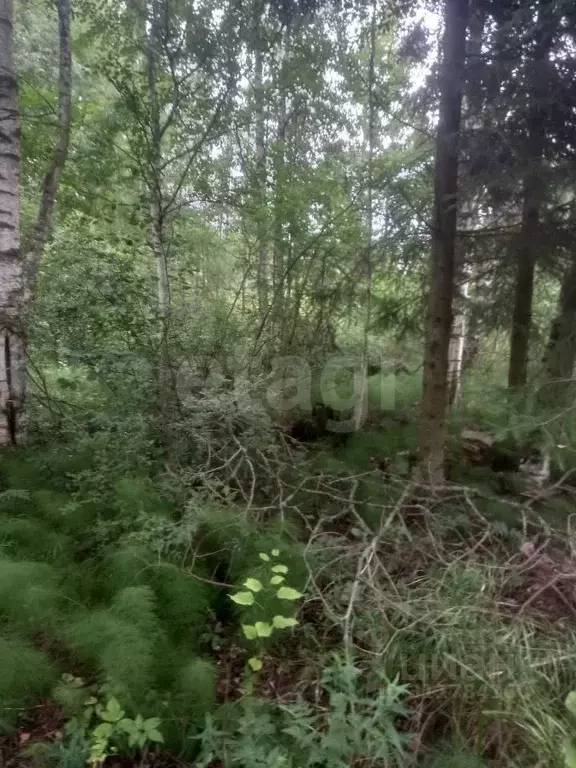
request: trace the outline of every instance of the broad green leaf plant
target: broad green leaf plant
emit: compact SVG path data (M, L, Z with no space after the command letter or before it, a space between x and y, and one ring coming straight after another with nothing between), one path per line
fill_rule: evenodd
M303 597L302 593L285 583L289 572L288 566L279 562L280 549L272 549L270 553L260 552L259 557L265 567L266 574L261 580L254 577L247 577L242 586L247 589L230 595L230 599L240 606L250 607L259 604L259 598L265 605L269 598L275 597L280 600L294 603ZM263 639L270 638L274 632L294 627L299 623L295 617L279 614L271 616L263 616L263 620L242 624L242 630L246 638L257 646L258 651L247 660L248 667L255 673L262 669L263 663L261 656L261 643Z
M96 766L102 765L105 759L116 751L112 745L116 741L127 741L128 747L134 749L144 750L151 745L163 742L163 737L159 730L160 718L153 718L143 719L139 713L134 719L125 716L125 712L115 698L111 697L107 702L106 707L96 706L96 715L102 720L90 733L90 756L88 762Z
M161 719L156 717L145 719L139 714L132 718L128 717L118 700L113 696L103 696L103 688L99 686L86 686L81 678L66 674L62 679L61 695L69 702L77 701L80 707L76 715L69 720L63 732L71 737L78 735L89 745L88 763L97 767L103 765L106 758L114 754L126 755L133 754L136 749L144 752L153 745L163 743L163 737L160 728Z

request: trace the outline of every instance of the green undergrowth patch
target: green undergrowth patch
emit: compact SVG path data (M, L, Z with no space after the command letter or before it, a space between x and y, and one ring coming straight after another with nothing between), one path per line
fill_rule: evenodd
M253 573L259 552L280 546L296 587L303 587L306 579L300 548L286 526L251 521L241 510L193 502L182 512L145 477L123 477L95 497L70 490L78 480L36 472L42 461L35 457L6 454L0 458L3 487L0 497L0 726L15 726L27 707L52 691L60 675L71 672L101 686L120 701L129 716L160 717L166 748L183 756L192 756L199 748L195 739L215 704L218 678L210 630L217 623L231 623L231 641L239 628L234 606L227 597L231 587Z

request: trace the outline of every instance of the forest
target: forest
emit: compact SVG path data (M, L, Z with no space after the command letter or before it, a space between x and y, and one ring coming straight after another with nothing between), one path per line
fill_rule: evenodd
M0 767L7 768L576 768L576 4L562 0L0 0Z

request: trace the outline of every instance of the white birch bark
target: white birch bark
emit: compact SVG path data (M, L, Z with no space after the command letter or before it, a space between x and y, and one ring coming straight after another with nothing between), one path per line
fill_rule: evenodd
M22 416L26 384L26 346L23 322L24 292L24 277L20 243L19 214L19 167L20 153L18 92L13 66L12 43L13 38L12 31L13 7L12 0L0 0L0 446L19 442L23 434Z

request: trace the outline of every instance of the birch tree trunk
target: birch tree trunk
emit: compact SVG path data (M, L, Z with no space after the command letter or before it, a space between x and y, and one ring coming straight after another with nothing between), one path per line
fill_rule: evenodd
M287 182L286 153L287 109L287 99L284 86L281 84L280 98L275 146L273 155L274 159L274 183L273 260L272 279L274 303L273 310L273 342L279 351L283 349L284 297L284 285L285 239L284 228L286 221L285 190ZM282 55L281 73L285 65L287 56L287 43L284 39Z
M170 285L164 229L163 197L162 193L163 183L161 165L162 160L160 110L157 88L159 46L160 42L159 21L159 9L157 0L152 0L149 19L150 29L147 44L147 60L150 145L150 166L148 182L148 190L151 230L151 242L156 263L158 307L159 315L163 322L167 322L171 305Z
M266 187L266 156L265 133L264 86L264 73L262 27L262 18L263 8L259 7L255 10L254 27L254 80L253 84L255 117L254 130L254 136L256 155L256 172L255 176L257 207L257 246L258 250L257 283L258 308L260 317L264 318L268 310L269 295L268 286L269 273L267 240Z
M419 446L422 478L433 484L442 483L444 476L444 451L446 411L448 399L448 358L452 319L452 305L454 289L454 264L457 223L458 164L462 98L468 17L468 0L445 0L439 115L437 134L435 168L434 217L424 359L424 373Z
M150 221L150 241L155 260L157 283L157 303L161 334L156 374L159 415L159 434L169 454L171 449L171 428L178 404L176 375L173 369L170 340L170 332L172 308L171 289L168 265L168 245L166 241L166 215L164 205L164 176L162 168L162 131L160 102L158 90L159 66L162 42L161 19L162 6L160 0L152 0L147 7L146 53L147 63L149 153L146 181Z
M0 445L14 444L21 441L24 433L23 422L26 381L26 340L23 321L24 303L24 274L20 243L19 214L19 166L20 152L18 95L17 84L13 68L12 43L13 39L12 30L13 9L12 0L0 0Z
M470 322L470 301L471 267L465 245L465 239L460 238L456 250L454 312L449 352L449 404L453 405L459 400L464 369L466 346L469 340ZM482 106L477 74L482 54L482 43L485 21L484 9L472 0L469 16L469 37L467 49L465 108L464 128L469 134L480 128L479 119ZM460 219L457 225L458 229L472 230L477 216L477 205L471 185L471 181L465 173L461 173L459 181L462 201Z
M50 167L44 179L39 210L34 230L24 248L24 259L26 271L26 284L27 298L33 297L38 272L46 244L52 233L53 214L62 173L68 154L71 128L72 108L72 63L70 26L71 0L55 0L59 24L59 96L58 113L59 131Z

